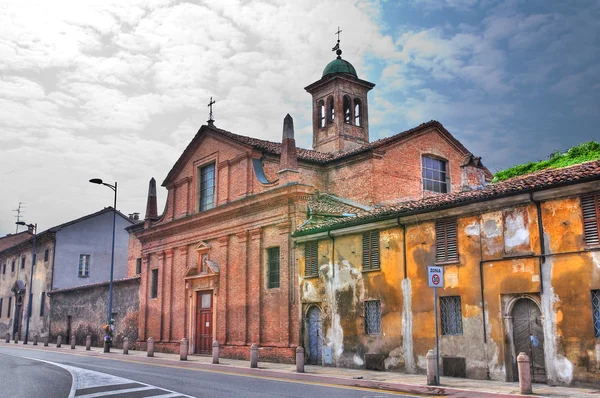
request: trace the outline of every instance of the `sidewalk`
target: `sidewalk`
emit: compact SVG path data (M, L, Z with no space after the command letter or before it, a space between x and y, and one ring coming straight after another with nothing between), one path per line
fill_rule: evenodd
M103 353L102 348L92 347L91 351L86 351L84 346L77 346L74 350L67 344L58 349L54 343L44 348L43 343L33 346L31 342L27 345L1 340L0 347L15 348L23 348L90 356L116 360L133 361L141 363L174 366L192 370L198 370L276 379L368 388L418 395L462 397L466 398L485 397L495 398L520 396L518 383L445 377L441 377L441 386L426 386L426 375L420 375L315 366L306 365L304 374L295 372L295 365L259 361L257 369L251 369L249 361L221 358L218 365L212 365L212 357L206 356L188 355L188 361L179 361L179 354L155 353L155 357L147 357L146 351L129 350L129 355L123 355L122 350L113 348L111 353ZM553 387L543 384L533 384L534 396L557 397L600 398L600 387L597 389L559 386Z

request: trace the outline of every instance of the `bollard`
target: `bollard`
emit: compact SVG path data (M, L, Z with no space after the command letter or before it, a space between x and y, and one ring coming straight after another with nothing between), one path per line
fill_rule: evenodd
M86 338L86 350L91 350L91 335L87 335Z
M213 349L212 353L213 357L212 363L215 364L219 364L219 344L217 340L215 340L212 345Z
M527 354L521 351L517 357L518 368L519 384L521 394L532 394L532 383L530 369L530 360Z
M439 385L439 381L436 374L437 368L437 356L434 350L429 350L426 355L426 361L427 381L427 385Z
M150 357L154 357L154 339L151 337L149 337L147 341L147 356Z
M56 348L60 348L61 347L62 337L61 335L58 335L57 339Z
M75 349L76 341L75 334L72 334L71 339L71 349Z
M14 343L17 344L19 339L19 334L17 333L15 333L14 339Z
M258 366L258 347L256 343L254 343L251 345L250 352L250 367L253 368L257 368Z
M305 352L303 347L299 345L296 349L296 372L299 373L304 373L304 359L305 361L304 354Z
M38 338L39 338L38 334L34 334L33 339L33 345L36 346L38 345Z
M187 338L183 338L180 343L180 360L185 361L183 360L187 360L188 350L189 343Z
M49 337L47 336L46 335L43 339L44 343L44 347L48 347L49 343Z
M10 341L10 333L6 333L5 339L5 343L9 343Z
M123 355L128 355L129 347L129 340L126 336L123 340Z

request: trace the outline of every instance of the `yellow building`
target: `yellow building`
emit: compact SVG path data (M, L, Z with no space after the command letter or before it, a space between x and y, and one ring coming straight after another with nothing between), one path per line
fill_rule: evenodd
M424 373L426 352L435 347L434 289L428 287L427 266L440 264L444 269L444 288L438 289L441 375L498 380L517 380L516 355L525 351L532 359L534 380L551 384L600 383L600 160L560 169L541 171L477 189L434 196L420 200L370 209L332 196L318 195L309 200L311 218L294 232L299 278L302 325L301 336L309 362L327 365Z

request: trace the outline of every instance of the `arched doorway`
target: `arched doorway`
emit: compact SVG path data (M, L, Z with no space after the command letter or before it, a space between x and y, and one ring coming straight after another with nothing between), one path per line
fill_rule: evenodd
M537 304L533 301L527 298L521 298L515 303L511 313L513 324L513 338L515 350L515 358L520 352L524 352L530 357L531 365L532 381L542 383L546 383L546 377L544 351L544 338L541 312Z
M321 310L316 306L312 306L308 311L307 315L308 337L308 353L307 364L318 365L322 365L322 319Z

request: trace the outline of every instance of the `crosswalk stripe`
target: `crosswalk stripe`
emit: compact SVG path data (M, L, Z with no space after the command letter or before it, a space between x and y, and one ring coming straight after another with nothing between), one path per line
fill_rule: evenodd
M78 392L76 392L76 398L91 398L113 396L117 394L124 394L132 392L140 391L153 390L157 388L153 386L146 386L142 387L132 388L121 389L119 385L114 385L106 387L116 387L112 389L99 392L93 393L85 395L78 395Z

